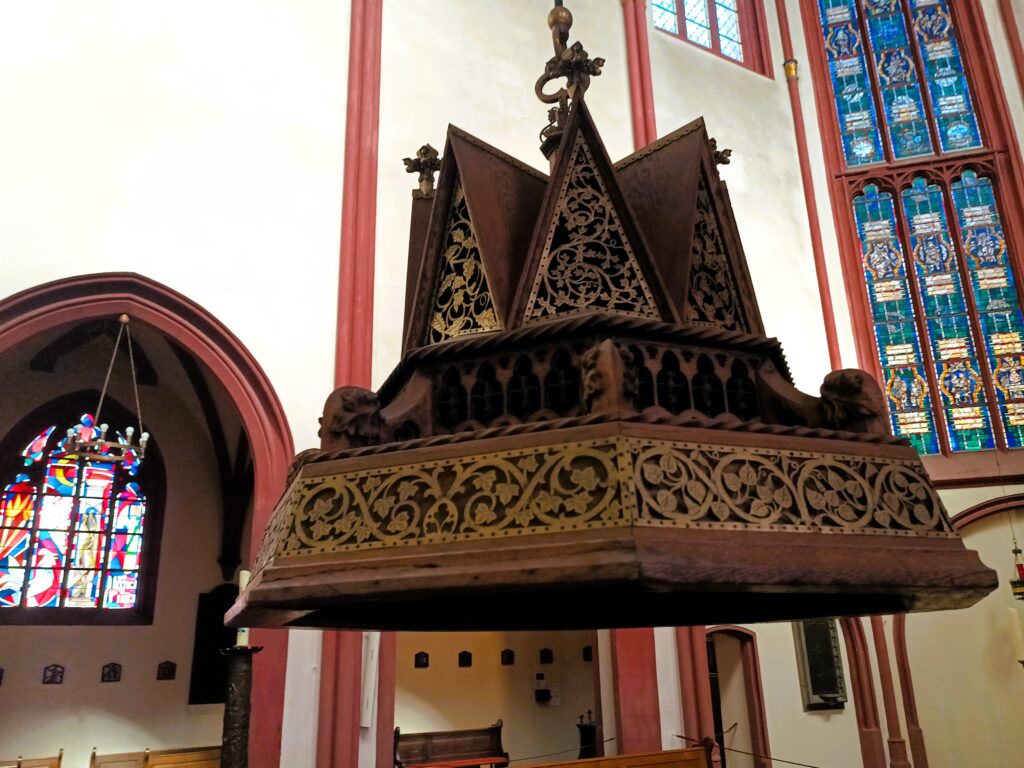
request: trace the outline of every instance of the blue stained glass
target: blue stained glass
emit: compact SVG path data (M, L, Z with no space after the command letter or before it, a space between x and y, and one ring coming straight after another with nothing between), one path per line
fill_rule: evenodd
M7 607L18 607L21 603L25 572L23 568L9 568L0 564L0 608Z
M819 0L819 8L845 158L848 166L858 166L880 162L884 159L876 111L866 62L864 46L858 23L858 14L855 0Z
M911 10L915 34L919 43L941 148L945 152L976 148L982 145L980 133L964 71L958 44L946 0L911 0Z
M1007 257L1005 237L991 181L977 176L973 171L965 171L960 180L954 183L951 190L962 237L962 245L965 254L985 345L1008 448L1024 447L1024 356L1024 320L1021 313L1014 276Z
M707 0L683 0L684 4L686 35L687 39L704 47L711 47L710 23L707 5Z
M716 19L721 51L724 55L738 61L743 61L741 38L738 13L734 0L718 0L715 4Z
M918 76L902 10L899 0L862 0L864 8L893 154L896 160L933 154L933 148L920 88Z
M678 34L678 19L674 0L653 0L652 7L653 22L655 27L674 34Z
M909 287L903 249L898 237L893 196L878 189L876 185L868 185L862 194L854 199L854 212L861 244L865 278L875 320L874 330L878 354L882 367L893 434L908 438L918 451L925 454L935 454L940 450L934 419L927 375L918 337L913 303Z
M952 241L941 188L917 177L902 193L901 198L910 234L910 242L935 369L942 402L951 450L957 451L995 448L989 411L984 394L980 365L976 355L960 277L956 250Z

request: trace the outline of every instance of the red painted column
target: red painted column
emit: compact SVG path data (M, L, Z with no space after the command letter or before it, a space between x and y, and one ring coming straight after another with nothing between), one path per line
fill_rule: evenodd
M910 768L906 745L901 732L891 665L885 635L884 624L881 616L871 616L870 620L877 661L888 735L887 739L888 743L891 768Z
M707 634L705 626L676 628L676 637L682 705L682 735L686 737L686 746L693 746L706 737L714 738L714 721L707 653ZM720 760L719 753L715 750L714 755L717 764Z
M1024 96L1024 46L1022 42L1020 32L1013 7L1012 0L999 0L1000 11L1005 31L1007 36L1020 90Z
M784 68L790 99L801 179L809 225L812 252L830 363L833 370L841 369L842 365L834 312L825 259L819 216L811 170L806 132L799 89L798 66L793 53L792 40L785 0L776 0L776 5L785 60Z
M379 658L379 674L377 692L376 747L376 768L394 768L394 723L397 665L397 640L395 632L383 632L381 636L378 654Z
M662 751L657 673L653 629L614 629L610 631L611 641L613 677L614 686L618 753L625 754Z
M899 614L894 617L893 624L894 649L904 708L904 714L914 768L929 768L923 733L916 708L916 700L910 668L906 636L906 614Z
M335 386L352 385L368 387L371 381L374 270L382 18L382 0L353 0L351 5L346 120L335 369ZM352 768L358 762L362 671L362 634L357 632L325 632L323 637L317 747L317 768Z
M857 618L843 618L840 622L847 651L852 695L858 726L864 768L886 768L886 761L879 720L869 653L861 619Z
M656 140L657 136L648 37L648 26L645 0L622 0L630 94L630 99L634 144L638 149Z

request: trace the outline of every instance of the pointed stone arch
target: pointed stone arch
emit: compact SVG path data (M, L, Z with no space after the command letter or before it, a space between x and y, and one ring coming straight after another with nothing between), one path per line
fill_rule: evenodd
M252 556L259 544L260 535L283 488L286 473L294 452L291 432L284 410L265 372L239 339L220 321L200 305L168 287L136 273L98 273L61 279L31 288L0 300L0 356L30 338L51 329L94 318L116 316L122 313L163 333L203 362L226 389L239 413L252 445L254 473ZM287 633L257 630L254 642L265 649L255 660L250 748L255 755L274 756L269 762L276 763L280 747L287 645Z

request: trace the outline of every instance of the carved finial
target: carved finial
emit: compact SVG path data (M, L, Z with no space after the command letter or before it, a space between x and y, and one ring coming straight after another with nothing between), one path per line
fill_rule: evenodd
M419 173L418 181L420 193L427 196L432 194L434 189L434 174L439 170L441 165L438 153L431 145L425 144L418 149L415 158L403 158L407 173Z
M567 47L568 37L573 20L571 12L563 6L561 0L555 0L555 4L548 16L548 24L552 32L552 39L555 55L546 63L544 73L537 81L535 91L539 99L545 104L557 104L548 113L549 125L540 132L542 141L556 138L562 131L568 112L569 100L581 98L589 86L591 77L600 75L605 62L603 58L590 59L587 52L578 41ZM553 93L544 93L544 85L559 78L566 78L566 85Z
M730 162L732 150L727 148L719 151L717 148L717 140L712 137L709 141L712 149L714 160L717 165L728 165Z

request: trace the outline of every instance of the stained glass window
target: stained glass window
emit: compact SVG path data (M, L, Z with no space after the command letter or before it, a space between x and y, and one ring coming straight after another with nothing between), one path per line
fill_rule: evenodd
M651 0L654 27L681 37L695 44L714 51L737 62L745 63L745 46L749 46L750 41L745 39L742 21L747 9L741 9L741 0Z
M909 438L922 454L940 453L943 442L952 453L997 448L997 434L1003 433L1007 448L1024 447L1024 322L991 181L967 170L946 189L919 176L899 194L899 211L894 196L869 184L853 202L879 358L894 432ZM900 221L905 222L906 240L900 235Z
M128 449L123 462L83 457L68 451L70 432L89 440L96 429L92 417L87 414L67 434L55 436L56 424L45 429L27 445L22 454L24 471L17 474L0 495L0 608L56 608L127 609L137 606L147 500L135 478L141 460Z
M904 160L981 147L982 141L952 20L945 0L817 0L845 157L848 166Z

